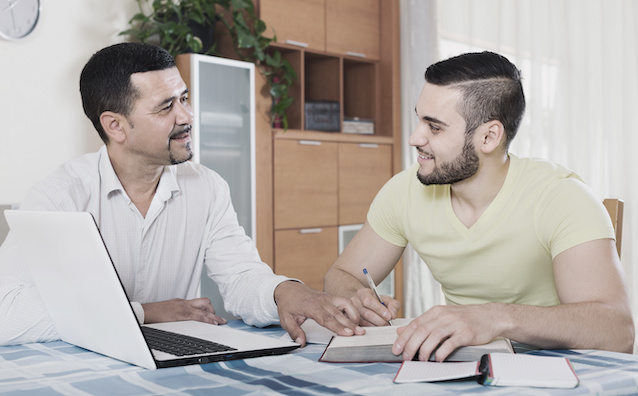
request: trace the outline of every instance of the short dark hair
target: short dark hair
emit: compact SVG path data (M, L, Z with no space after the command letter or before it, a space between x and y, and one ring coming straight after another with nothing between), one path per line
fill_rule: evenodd
M131 82L130 76L135 73L162 70L175 67L175 60L165 49L145 43L120 43L105 48L93 54L81 72L80 81L80 90L84 112L91 121L103 141L108 144L108 138L100 122L100 117L103 112L110 111L121 114L126 117L130 114L133 105L139 97L139 93Z
M516 134L525 110L525 99L521 79L521 73L508 59L501 55L488 51L477 53L467 53L441 61L430 66L425 73L425 80L429 83L441 86L449 86L459 89L462 95L458 110L465 120L467 125L466 133L473 134L477 127L490 120L499 120L505 128L505 147L507 148Z

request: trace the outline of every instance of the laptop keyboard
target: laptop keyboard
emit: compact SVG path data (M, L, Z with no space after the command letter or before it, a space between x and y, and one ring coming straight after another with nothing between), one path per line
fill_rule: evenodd
M142 327L143 333L151 349L157 350L178 356L183 356L219 352L236 351L237 349L224 345L201 339L181 334L174 333L149 327Z

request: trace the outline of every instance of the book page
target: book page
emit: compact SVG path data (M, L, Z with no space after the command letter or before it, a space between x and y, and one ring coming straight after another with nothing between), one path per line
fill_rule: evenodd
M394 380L395 383L424 382L432 382L468 378L472 378L479 374L478 370L479 362L460 362L458 363L410 361L405 361L402 364Z
M329 343L332 337L337 334L323 327L312 319L308 319L300 326L306 335L306 343L324 344L325 345ZM406 325L413 319L411 318L398 318L393 320L394 328ZM287 332L281 338L289 341L293 341ZM376 327L365 327L367 334L369 329L373 329ZM384 326L382 328L386 328L389 326ZM371 330L371 332L375 332L375 330ZM392 339L391 345L394 341Z
M348 347L362 347L366 346L389 345L393 344L398 337L397 330L399 326L393 326L371 327L365 327L366 332L364 335L346 336L335 336L330 345L331 348Z
M569 388L577 386L579 381L568 359L561 357L554 357L530 355L494 353L490 355L491 373L485 383L490 385L513 386L554 387L565 387Z

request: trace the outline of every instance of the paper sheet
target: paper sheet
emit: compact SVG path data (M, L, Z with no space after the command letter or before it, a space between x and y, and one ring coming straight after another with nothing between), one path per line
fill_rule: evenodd
M307 343L323 344L326 345L330 342L331 338L337 334L321 326L315 321L311 319L308 319L300 326L306 335ZM381 332L388 331L396 331L396 327L407 325L412 319L410 318L400 318L393 320L395 326L386 326L373 328L374 327L365 327L366 331L372 329L371 332L379 331L373 329L382 329ZM281 338L285 340L292 341L288 333L286 333ZM387 330L393 327L395 330ZM360 340L356 340L355 342L360 342ZM396 332L394 337L396 339ZM387 340L387 333L386 338Z
M490 355L493 372L493 379L490 381L492 385L511 385L526 386L549 387L574 387L578 385L578 379L568 359L560 357L555 357L528 355L512 355L496 353Z
M478 368L479 362L434 362L412 361L405 361L401 366L394 380L395 383L424 382L430 382L450 380L475 377L478 373Z

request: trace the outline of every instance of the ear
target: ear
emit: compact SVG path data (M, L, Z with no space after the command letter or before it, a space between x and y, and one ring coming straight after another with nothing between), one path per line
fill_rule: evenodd
M481 129L479 146L482 152L487 154L492 152L498 148L505 139L505 132L503 124L497 120L492 120L484 124Z
M110 111L104 111L100 116L100 122L104 130L110 141L121 143L126 139L126 129L124 128L129 127L128 122L125 117L118 113Z

